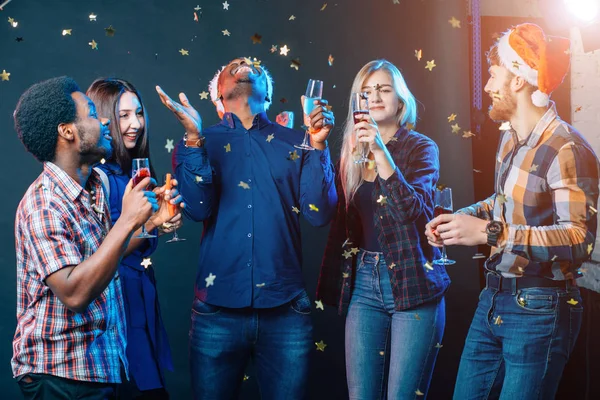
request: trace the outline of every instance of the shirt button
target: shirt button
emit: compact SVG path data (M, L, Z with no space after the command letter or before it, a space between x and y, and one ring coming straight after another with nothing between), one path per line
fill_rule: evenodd
M248 182L252 182L252 179L248 179Z
M247 207L249 208L247 209L251 209L252 207L252 206L250 203Z
M253 237L252 236L252 233L248 233L247 236L249 238Z
M249 261L247 264L248 267L251 267L251 263Z

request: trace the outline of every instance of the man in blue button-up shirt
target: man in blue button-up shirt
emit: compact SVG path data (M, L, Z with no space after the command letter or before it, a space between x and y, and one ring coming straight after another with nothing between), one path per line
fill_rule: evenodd
M175 148L173 163L188 217L204 224L193 307L190 353L194 396L203 399L229 399L237 396L249 356L254 359L262 397L266 399L304 399L308 370L308 356L312 348L311 306L302 281L301 262L300 213L314 226L325 226L331 219L337 200L334 184L334 172L326 140L333 126L333 114L326 109L326 101L321 100L310 115L311 141L314 151L299 150L293 146L302 143L303 134L270 121L265 112L272 100L272 80L267 70L246 59L236 59L219 71L211 84L212 97L219 111L224 113L221 123L204 130L200 136L200 117L184 96L180 95L181 104L175 102L159 89L163 103L177 115L186 127L186 137Z

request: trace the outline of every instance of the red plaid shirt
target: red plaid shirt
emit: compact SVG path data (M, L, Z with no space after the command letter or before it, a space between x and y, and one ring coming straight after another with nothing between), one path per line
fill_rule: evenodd
M386 180L377 177L372 197L374 208L374 221L379 243L388 266L396 310L405 310L442 296L450 284L450 280L443 266L431 264L434 254L439 258L439 251L429 246L424 233L427 222L433 218L433 195L439 175L439 152L436 144L424 135L406 130L403 126L386 145L396 165L396 172ZM317 297L327 304L336 306L340 314L346 312L353 287L356 264L356 255L362 235L360 217L355 206L350 204L347 211L339 174L335 174L339 200L336 213L332 222L317 289Z
M75 380L97 382L120 383L121 361L127 371L127 362L125 357L126 333L120 282L117 275L102 294L90 304L85 312L80 314L69 310L47 286L44 279L64 267L77 265L89 257L97 250L110 227L110 213L99 176L94 171L89 179L90 192L86 191L65 172L52 163L44 163L44 170L29 188L18 206L15 224L17 267L17 326L13 342L12 368L14 378L29 373L42 373Z

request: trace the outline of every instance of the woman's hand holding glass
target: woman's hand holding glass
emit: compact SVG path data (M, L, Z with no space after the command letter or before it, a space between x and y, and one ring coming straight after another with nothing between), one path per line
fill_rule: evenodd
M354 128L357 139L359 143L368 143L369 151L375 155L378 152L383 152L386 148L378 128L377 124L369 114L358 114L354 116L356 121Z
M182 201L182 197L176 188L174 188L177 184L177 180L173 179L170 181L171 189L168 189L166 185L155 188L154 191L158 200L159 208L157 212L152 215L150 222L159 229L160 234L174 231L182 225L181 211L185 206Z

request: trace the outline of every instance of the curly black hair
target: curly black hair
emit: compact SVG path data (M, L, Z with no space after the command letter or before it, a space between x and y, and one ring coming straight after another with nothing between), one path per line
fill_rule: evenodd
M75 122L77 118L76 104L71 96L73 92L82 92L77 83L70 77L63 76L50 79L34 84L22 94L17 104L14 114L15 128L19 138L27 150L40 162L51 161L55 160L55 155L58 136L58 125Z

